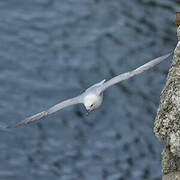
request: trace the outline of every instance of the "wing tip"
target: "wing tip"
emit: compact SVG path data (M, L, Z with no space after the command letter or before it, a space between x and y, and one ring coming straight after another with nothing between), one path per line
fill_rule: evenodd
M15 123L17 124L9 125L5 128L8 128L6 129L15 128L23 124Z
M42 112L41 112L32 116L31 116L27 118L22 121L16 123L12 125L7 126L6 128L9 128L7 129L11 128L15 128L20 126L24 126L35 121L40 119L48 115L49 113L45 111L44 111Z
M6 127L7 129L14 128L17 126L11 125L10 125Z

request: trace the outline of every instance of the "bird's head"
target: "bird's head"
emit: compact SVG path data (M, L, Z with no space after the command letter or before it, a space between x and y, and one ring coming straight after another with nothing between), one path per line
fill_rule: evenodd
M84 100L84 104L86 108L87 112L87 116L88 114L88 113L95 110L100 107L101 103L102 105L103 96L101 95L89 94L85 96Z

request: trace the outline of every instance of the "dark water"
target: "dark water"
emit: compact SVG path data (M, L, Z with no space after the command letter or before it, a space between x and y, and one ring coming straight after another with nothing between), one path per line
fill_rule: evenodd
M151 59L169 52L175 47L176 41L175 12L180 4L178 0L97 0L33 0L29 1L19 0L1 0L0 6L0 124L11 124L51 106L64 99L77 95L91 85L106 78L107 79L141 65ZM55 114L36 124L16 129L9 132L0 131L0 180L7 180L114 180L160 180L161 173L160 156L162 145L153 134L153 123L158 106L160 93L164 84L171 60L160 64L152 70L111 88L106 92L102 107L88 117L85 116L85 109L80 105L67 108Z

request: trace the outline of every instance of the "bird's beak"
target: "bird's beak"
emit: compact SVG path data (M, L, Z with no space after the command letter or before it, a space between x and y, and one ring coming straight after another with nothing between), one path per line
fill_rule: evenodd
M88 116L90 111L89 110L86 112L86 116Z

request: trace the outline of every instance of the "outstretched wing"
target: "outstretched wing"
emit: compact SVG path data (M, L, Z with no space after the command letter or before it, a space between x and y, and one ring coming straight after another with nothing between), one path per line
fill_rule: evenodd
M78 96L74 98L63 101L58 104L57 104L45 111L43 111L27 118L19 122L14 124L14 125L7 126L7 128L15 128L22 125L26 125L32 122L40 119L58 111L68 106L70 106L76 104L82 103L82 95L81 95L79 96Z
M145 71L151 68L162 61L169 57L172 53L171 51L171 53L164 55L154 59L147 63L143 65L132 71L121 74L111 79L103 84L102 85L100 91L102 92L104 91L109 87L115 84L128 79Z

